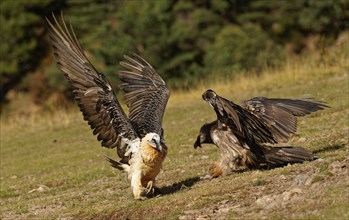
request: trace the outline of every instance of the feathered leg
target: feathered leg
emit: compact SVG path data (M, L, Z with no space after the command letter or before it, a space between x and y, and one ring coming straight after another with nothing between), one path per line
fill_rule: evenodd
M143 189L143 187L141 181L142 176L141 171L134 171L131 175L131 187L133 192L134 198L140 200L144 200L145 198L146 197L142 197Z
M224 176L247 169L248 168L246 164L245 159L241 156L235 156L234 154L228 153L223 152L216 162L211 166L209 170L209 174L211 178L215 178L219 176Z

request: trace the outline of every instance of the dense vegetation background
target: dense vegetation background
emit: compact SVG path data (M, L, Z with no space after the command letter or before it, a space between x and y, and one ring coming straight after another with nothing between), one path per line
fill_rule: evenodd
M114 83L118 82L115 75L123 55L129 51L137 52L148 60L162 76L172 89L188 89L195 85L199 80L223 78L235 74L259 73L264 68L276 68L284 62L285 57L302 53L311 50L323 51L327 46L334 42L341 32L348 30L349 16L349 0L299 0L295 1L257 0L175 0L159 1L89 0L2 0L0 4L1 15L0 34L0 61L1 103L2 107L18 97L19 93L29 94L31 102L41 106L55 105L69 99L69 87L55 65L48 39L45 17L52 18L51 12L57 15L63 10L66 21L71 21L80 42L96 68L105 74Z

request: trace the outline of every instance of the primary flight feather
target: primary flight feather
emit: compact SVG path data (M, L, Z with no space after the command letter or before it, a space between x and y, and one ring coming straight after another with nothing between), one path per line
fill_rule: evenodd
M145 194L154 189L155 179L161 170L161 166L167 154L167 147L164 142L162 123L163 116L169 96L169 91L162 79L148 62L138 55L133 53L124 56L125 61L119 63L128 70L121 71L117 74L122 83L119 87L125 93L124 100L129 110L128 118L120 105L110 84L104 75L96 70L85 55L77 39L72 26L67 26L62 16L62 24L61 26L53 14L53 22L47 21L49 25L49 34L58 68L62 71L72 87L74 97L83 115L84 120L86 120L103 147L116 148L120 161L116 161L106 156L112 166L127 173L130 180L133 194L135 199L143 199Z

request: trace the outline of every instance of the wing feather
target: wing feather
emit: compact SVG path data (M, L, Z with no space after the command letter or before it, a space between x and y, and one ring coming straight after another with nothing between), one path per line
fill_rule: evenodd
M281 99L260 97L256 97L249 100L242 102L242 107L246 110L255 115L263 121L266 126L270 129L274 137L279 141L286 142L296 132L297 126L297 120L296 116L304 116L316 111L329 107L323 103L310 98L288 99Z
M217 95L217 106L222 109L223 113L217 117L221 121L226 121L226 122L235 134L235 135L239 135L240 132L242 137L243 135L247 140L253 140L259 143L274 143L276 142L269 129L255 116L241 107L226 99Z
M117 147L118 155L123 158L127 150L125 145L118 144L118 140L119 136L131 140L138 138L137 134L134 130L129 120L122 109L114 93L110 84L103 74L99 73L88 60L83 51L77 39L72 26L68 28L62 16L62 24L61 26L53 14L53 24L47 19L49 26L49 33L57 63L57 67L63 72L66 78L73 87L73 94L83 115L84 120L88 122L94 134L104 147L111 148Z
M119 71L118 76L123 83L118 87L125 92L124 100L130 111L129 116L131 123L138 134L142 137L150 132L154 132L160 135L162 134L162 120L166 105L169 98L169 91L167 88L165 83L158 73L154 70L152 66L137 54L132 53L129 55L124 55L125 61L119 63L128 70Z
M245 139L246 144L261 143L277 143L273 136L269 128L255 115L232 102L220 96L211 90L207 90L207 91L203 93L203 99L209 103L214 109L217 115L217 118L223 128L226 126L239 138Z

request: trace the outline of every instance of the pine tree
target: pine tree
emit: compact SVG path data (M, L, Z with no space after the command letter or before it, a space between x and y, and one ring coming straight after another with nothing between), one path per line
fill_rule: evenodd
M48 0L32 0L20 1L4 0L0 2L0 42L0 84L1 88L0 101L3 102L8 91L20 83L24 76L30 72L35 70L43 56L47 54L44 46L42 43L45 32L44 25L44 17L48 11L47 9L53 9L61 3L58 1L54 3Z

